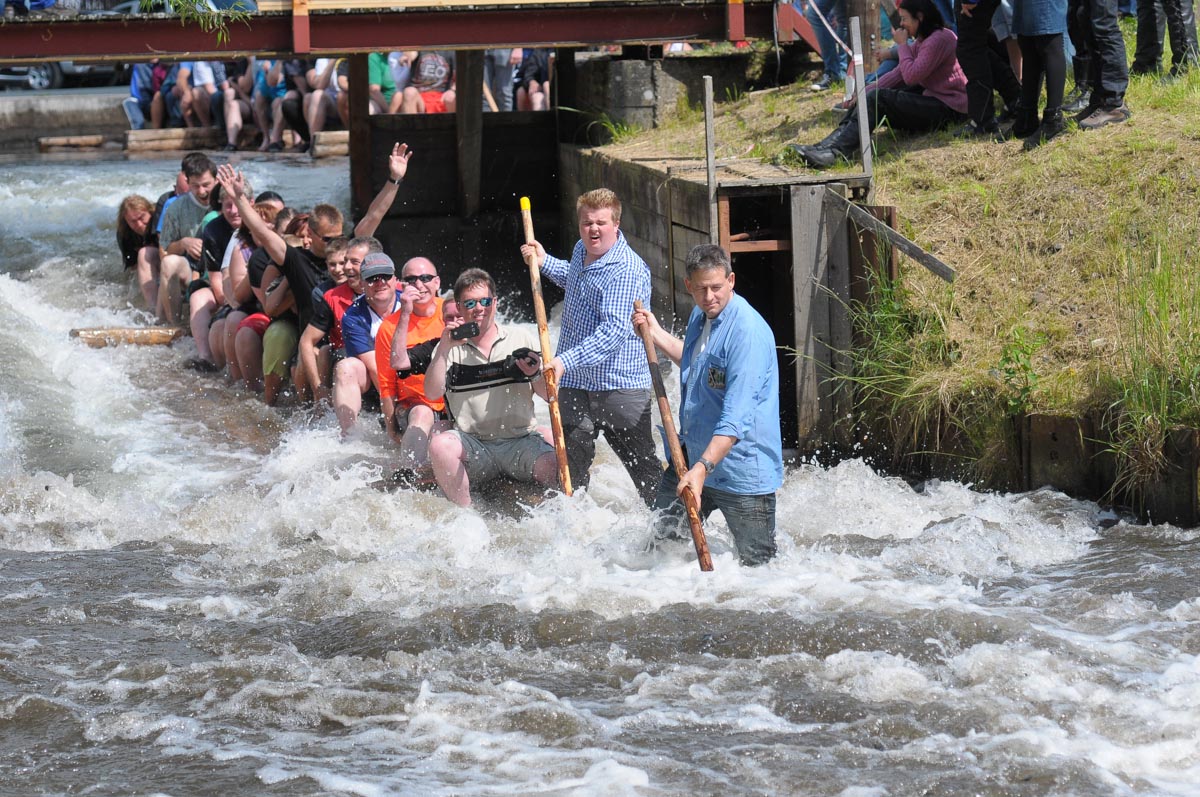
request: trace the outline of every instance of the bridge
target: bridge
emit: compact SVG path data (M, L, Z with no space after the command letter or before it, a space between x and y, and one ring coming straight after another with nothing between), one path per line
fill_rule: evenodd
M101 14L59 18L17 18L0 25L0 60L12 62L51 60L144 60L157 56L185 55L189 58L223 58L246 54L289 54L318 56L404 49L444 49L467 50L512 46L543 47L583 47L605 44L634 45L682 41L734 41L764 39L790 43L801 37L816 49L811 28L790 3L771 0L542 0L369 0L351 3L346 0L261 0L246 22L230 22L225 38L167 14Z

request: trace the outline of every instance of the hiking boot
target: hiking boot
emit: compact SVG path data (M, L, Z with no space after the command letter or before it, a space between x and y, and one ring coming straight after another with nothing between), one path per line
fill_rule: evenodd
M1027 108L1023 106L1019 106L1016 110L1015 117L1011 130L1011 136L1023 139L1035 133L1039 127L1039 119L1036 107L1032 108Z
M1066 124L1061 110L1056 110L1044 112L1042 122L1035 132L1024 139L1023 145L1024 151L1030 151L1063 133L1066 129Z
M1115 123L1121 123L1130 119L1131 113L1123 102L1118 106L1111 108L1098 108L1079 122L1080 129L1091 130Z
M1078 84L1064 98L1062 109L1065 113L1076 114L1088 107L1090 100L1090 91Z
M837 164L840 153L832 148L805 147L798 149L798 153L807 165L819 169L824 169L829 168Z

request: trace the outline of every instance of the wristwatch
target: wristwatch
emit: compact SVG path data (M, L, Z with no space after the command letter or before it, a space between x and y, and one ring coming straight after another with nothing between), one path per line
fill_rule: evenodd
M705 469L707 475L711 475L715 469L716 465L708 459L702 457L698 459L698 464L701 464Z
M402 177L395 179L390 179L389 177L389 182L390 182L394 185L398 186L402 183L403 179L403 177Z

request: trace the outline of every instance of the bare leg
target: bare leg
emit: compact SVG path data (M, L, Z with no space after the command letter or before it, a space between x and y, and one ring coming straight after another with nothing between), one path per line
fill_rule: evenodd
M208 341L210 352L212 362L219 368L224 369L226 362L224 343L225 327L228 320L228 316L211 323L208 330Z
M553 452L547 452L538 457L534 464L533 473L533 477L535 482L541 485L558 485L558 470L557 455Z
M417 468L429 465L429 445L436 423L436 416L430 408L423 405L417 405L408 410L408 424L401 441L400 467ZM397 407L396 413L404 412L404 407ZM450 426L443 421L441 431Z
M410 86L404 89L400 109L400 113L411 114L422 114L426 111L424 101L419 92L416 88Z
M347 358L338 363L334 371L334 406L343 436L347 434L354 425L362 406L362 395L370 388L370 379L365 365L356 358Z
M158 309L158 301L160 270L160 253L157 247L149 246L139 249L136 270L136 276L138 284L148 309L157 313Z
M327 401L331 396L332 371L333 365L331 347L327 344L317 349L317 361L318 379L313 386L314 401Z
M189 298L189 312L190 326L200 359L213 362L213 353L210 346L209 328L212 315L216 308L215 299L210 288L204 288L193 292Z
M190 280L192 271L190 264L185 257L178 255L166 255L161 262L157 309L159 318L168 324L176 325L180 322L182 299L182 288Z
M236 91L232 88L224 90L225 106L224 112L227 143L236 146L243 126L242 107L245 103L238 99Z
M439 486L450 501L460 506L470 506L471 501L469 480L465 465L465 451L458 433L446 433L434 436L429 443L429 454L435 478Z
M151 108L151 127L155 129L160 129L164 127L164 121L166 112L165 105L165 101L161 92L155 93L152 99Z
M229 376L231 381L236 383L243 378L236 349L236 338L239 324L246 318L246 313L234 310L226 317L223 331L225 335L219 345L224 351L224 357L229 369ZM218 347L214 345L214 353Z
M256 124L262 135L262 141L259 147L259 151L267 151L270 141L270 123L268 118L269 102L268 98L259 92L254 97L253 110Z
M272 122L271 121L270 140L271 144L281 143L285 123L285 119L282 111L283 97L272 100L271 104Z
M255 392L261 392L264 388L264 378L262 368L262 357L263 353L262 338L256 331L248 327L237 330L235 337L235 346L238 363L247 388Z
M453 90L447 90L443 95L442 99L447 113L454 113L456 110L456 92Z
M207 91L202 86L197 88L192 88L192 105L201 127L208 127L212 125L210 98Z

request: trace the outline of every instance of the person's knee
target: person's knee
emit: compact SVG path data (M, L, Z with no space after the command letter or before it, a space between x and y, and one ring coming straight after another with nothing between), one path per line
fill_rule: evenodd
M436 419L436 417L432 409L424 405L418 405L412 407L408 412L408 422L409 426L418 426L426 429L430 428ZM397 413L404 412L403 408L397 408Z
M438 434L431 438L428 448L428 452L432 462L444 464L452 463L461 458L461 443L454 434Z

